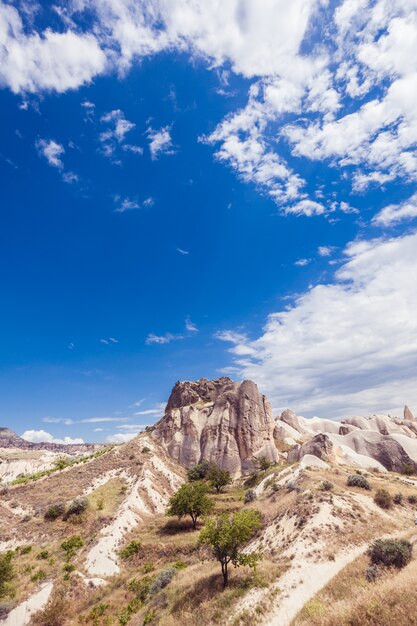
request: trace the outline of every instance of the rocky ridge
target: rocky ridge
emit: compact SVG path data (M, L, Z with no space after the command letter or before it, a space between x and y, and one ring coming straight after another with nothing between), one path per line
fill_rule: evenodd
M177 382L172 391L163 417L154 427L152 435L168 452L172 458L188 468L203 460L208 460L229 471L235 476L253 470L256 465L256 458L264 457L272 461L277 461L279 454L274 442L274 423L271 406L265 396L260 393L255 383L246 380L240 383L233 382L228 376L214 380L202 379L195 382Z

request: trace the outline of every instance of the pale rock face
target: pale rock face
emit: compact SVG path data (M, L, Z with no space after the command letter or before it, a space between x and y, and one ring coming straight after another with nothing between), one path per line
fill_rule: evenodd
M404 410L404 420L413 421L417 421L413 414L407 405L405 405Z
M151 435L164 446L172 457L188 468L203 460L207 460L230 472L234 477L255 468L254 457L265 457L272 461L278 460L278 452L275 446L273 435L275 425L270 404L252 381L237 383L226 377L214 380L201 379L196 382L177 382L173 389L167 405L164 417L158 422Z

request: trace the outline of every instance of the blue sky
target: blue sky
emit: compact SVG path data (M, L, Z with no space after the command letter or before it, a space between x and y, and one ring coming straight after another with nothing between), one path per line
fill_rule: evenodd
M414 2L319 2L270 0L261 11L255 0L226 0L220 3L112 0L80 1L70 3L0 2L0 104L3 122L0 146L1 204L0 421L34 440L121 440L157 419L175 381L228 374L237 379L251 376L270 397L277 412L288 406L307 416L340 417L356 412L399 411L404 402L417 405L417 289L416 183L417 103L417 8Z

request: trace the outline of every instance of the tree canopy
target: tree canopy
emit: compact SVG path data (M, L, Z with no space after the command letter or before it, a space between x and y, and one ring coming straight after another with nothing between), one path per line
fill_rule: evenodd
M220 562L224 588L228 583L228 566L230 562L236 567L243 565L251 567L255 567L257 563L263 556L258 553L245 553L241 550L248 542L262 525L260 519L259 512L251 509L239 511L231 515L225 513L215 518L209 518L206 522L205 526L200 533L199 544L204 545L209 547L213 558Z
M169 505L166 514L169 516L177 516L181 518L188 515L192 518L193 528L196 528L198 518L203 516L208 515L212 512L214 506L213 502L207 493L208 490L207 485L197 482L195 483L185 484L170 498Z
M214 465L211 465L206 477L208 481L219 494L224 487L232 482L231 475L229 471L221 469Z

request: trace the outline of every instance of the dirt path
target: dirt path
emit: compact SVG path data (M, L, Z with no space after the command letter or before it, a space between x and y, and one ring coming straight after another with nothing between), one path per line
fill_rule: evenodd
M35 593L30 596L27 600L23 602L10 612L5 620L0 621L0 626L24 626L28 625L33 615L45 606L48 601L52 591L53 586L53 582L47 582Z
M289 626L294 618L307 602L316 594L336 575L348 564L366 551L367 544L342 553L334 561L318 562L309 562L299 563L297 568L292 568L282 576L277 586L280 590L279 603L273 610L265 622L265 626Z

